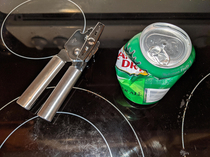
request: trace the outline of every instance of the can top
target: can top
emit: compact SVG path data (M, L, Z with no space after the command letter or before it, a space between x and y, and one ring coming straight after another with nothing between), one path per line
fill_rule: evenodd
M140 37L140 45L142 53L147 60L152 64L158 67L169 69L170 68L174 68L179 66L183 64L189 57L191 53L192 47L191 41L189 37L185 31L178 27L174 25L166 23L155 23L146 27L143 31Z

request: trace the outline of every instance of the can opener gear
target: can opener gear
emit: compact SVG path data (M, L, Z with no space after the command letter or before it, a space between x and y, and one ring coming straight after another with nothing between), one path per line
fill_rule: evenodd
M100 44L99 39L102 33L105 26L102 23L98 22L94 28L89 28L84 34L79 30L75 31L75 32L69 39L65 44L63 49L49 61L49 62L25 91L24 92L17 101L17 103L26 109L29 110L32 108L35 102L52 80L62 68L66 62L72 62L72 65L68 69L48 98L43 105L39 111L37 115L42 118L50 122L51 122L54 116L71 90L81 74L87 63L91 58L97 51Z

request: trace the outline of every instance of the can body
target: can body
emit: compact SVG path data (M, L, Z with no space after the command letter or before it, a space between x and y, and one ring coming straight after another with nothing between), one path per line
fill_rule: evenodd
M195 58L195 51L191 44L191 41L188 44L186 41L182 42L182 40L190 40L182 34L184 39L176 34L176 30L168 33L172 28L168 29L165 23L154 23L158 25L153 31L149 25L147 29L142 32L136 35L125 45L120 49L115 67L118 80L125 96L131 101L138 104L147 105L152 104L158 101L163 98L163 97L182 75L189 69L193 62ZM163 25L167 29L161 32L162 27L158 27ZM153 32L152 33L147 31L148 30ZM176 25L174 29L177 29Z

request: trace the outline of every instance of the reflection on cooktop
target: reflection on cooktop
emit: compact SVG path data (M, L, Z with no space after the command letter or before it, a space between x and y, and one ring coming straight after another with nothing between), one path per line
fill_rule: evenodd
M75 87L76 89L82 91L74 91L75 100L71 100L70 104L65 104L71 106L69 109L70 112L58 112L59 117L52 123L46 121L41 119L36 116L20 124L4 141L1 146L1 150L5 153L1 154L6 156L8 152L11 155L24 156L26 155L35 156L39 155L44 156L84 156L88 154L91 156L125 156L130 155L137 156L143 153L139 139L130 123L118 109L111 103L100 95L87 90ZM5 116L6 117L15 114L15 110L12 110L10 114ZM82 97L84 99L78 99L78 97ZM79 115L83 115L88 118L83 117ZM11 130L7 129L2 132ZM5 106L4 110L8 110ZM90 109L95 109L91 111Z

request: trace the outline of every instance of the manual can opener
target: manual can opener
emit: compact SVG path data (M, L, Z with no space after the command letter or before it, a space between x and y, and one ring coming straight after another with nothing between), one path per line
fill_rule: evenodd
M65 44L63 49L56 55L54 56L40 73L25 91L20 97L17 101L17 103L29 111L31 109L37 99L52 80L62 68L66 62L72 62L72 65L68 69L48 98L43 105L39 111L37 115L42 118L48 121L51 121L58 110L78 79L81 74L87 63L91 58L97 51L100 44L99 39L102 33L105 26L102 23L98 22L94 28L88 29L85 33L81 33L78 29L69 39Z

